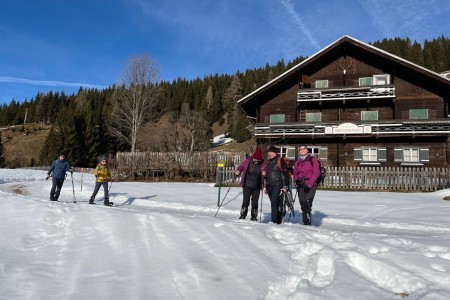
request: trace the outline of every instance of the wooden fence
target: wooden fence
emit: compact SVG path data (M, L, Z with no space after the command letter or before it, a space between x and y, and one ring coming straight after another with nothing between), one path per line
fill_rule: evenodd
M123 179L163 180L168 181L202 181L219 183L219 175L223 186L230 185L239 186L240 178L235 178L234 173L235 169L245 158L245 153L209 152L173 152L169 153L153 152L120 152L109 162L115 174ZM320 188L343 190L375 190L398 191L434 191L450 187L448 168L395 167L327 167L327 173L323 183L321 183ZM220 174L217 165L218 160L223 160L225 166Z
M226 167L233 167L245 159L245 153L213 152L118 152L112 161L110 159L110 165L119 178L124 178L151 180L158 180L177 181L190 180L214 182L216 175L216 170L219 159L223 161Z
M448 168L422 168L400 167L391 168L387 167L329 167L324 181L319 188L342 190L374 190L397 191L436 191L442 189L450 188L450 181L448 177ZM230 185L239 186L240 178L234 179L234 167L227 167L223 169L222 180L222 185ZM219 179L219 171L217 174L216 183Z

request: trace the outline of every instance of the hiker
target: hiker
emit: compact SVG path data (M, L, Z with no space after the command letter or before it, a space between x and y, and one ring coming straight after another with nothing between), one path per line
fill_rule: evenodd
M300 203L303 216L303 225L312 225L312 206L313 202L316 192L316 182L320 175L319 163L316 157L312 156L308 151L307 145L301 145L299 148L299 156L297 160L294 165L294 180L296 184Z
M104 194L104 205L108 206L112 206L114 204L113 203L109 201L108 184L108 183L111 179L111 174L109 168L107 164L107 159L105 156L101 156L99 164L96 167L93 173L95 174L96 180L95 187L93 193L90 198L89 203L90 204L95 204L94 200L101 186L103 186Z
M47 173L46 181L52 176L52 187L50 193L50 201L57 201L60 195L61 189L66 177L66 172L70 172L72 176L73 172L70 163L66 158L65 154L62 152L57 159L54 160Z
M281 224L282 220L282 212L279 211L280 197L281 192L285 193L288 189L289 183L289 176L287 167L286 163L284 159L277 155L278 149L271 145L268 149L268 159L266 163L266 180L265 193L268 194L271 204L271 221L277 224Z
M240 185L243 187L243 202L241 207L240 218L238 219L245 219L247 215L248 211L248 207L251 199L251 221L257 221L258 208L258 204L259 196L262 190L263 186L264 179L263 172L266 168L266 164L262 157L262 152L260 148L256 148L252 156L249 157L240 164L235 171L235 175L237 176L241 175Z

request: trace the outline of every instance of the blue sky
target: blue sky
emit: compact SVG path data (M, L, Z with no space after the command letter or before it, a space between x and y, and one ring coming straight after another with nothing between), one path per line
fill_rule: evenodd
M50 0L0 0L0 103L8 103L13 99L21 101L35 97L38 92L61 91L68 93L76 93L80 86L103 88L119 82L124 66L133 54L146 54L158 64L160 79L170 81L179 77L188 79L201 78L210 74L231 74L250 68L264 67L266 63L274 64L282 58L287 62L298 56L309 56L346 34L365 42L372 42L385 38L408 37L421 43L443 35L449 37L450 2L446 0L324 0L316 1L282 0L84 0L71 1Z

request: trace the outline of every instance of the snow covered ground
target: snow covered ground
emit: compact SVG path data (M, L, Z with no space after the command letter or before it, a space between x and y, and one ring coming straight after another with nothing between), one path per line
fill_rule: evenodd
M48 202L51 181L45 181L46 171L0 169L0 299L275 299L377 299L450 299L450 201L444 201L443 197L450 194L449 190L432 193L400 193L319 191L315 200L313 226L299 225L298 200L295 204L297 215L281 225L270 224L268 196L263 197L263 217L261 223L238 219L242 197L241 188L231 188L217 216L218 188L210 184L180 183L112 183L111 198L118 206L112 208L87 204L94 182L93 175L84 175L81 192L81 173L74 173L76 204L72 203L73 193L70 175L64 185L59 203ZM229 188L221 188L221 201ZM102 202L100 190L98 204Z

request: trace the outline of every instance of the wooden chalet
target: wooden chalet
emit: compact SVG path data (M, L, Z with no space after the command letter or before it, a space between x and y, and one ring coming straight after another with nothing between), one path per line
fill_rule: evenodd
M351 37L344 36L325 48L238 101L238 105L255 127L254 134L259 145L275 145L279 147L281 154L293 160L297 158L299 144L306 144L315 155L329 167L349 167L370 166L393 167L448 167L450 159L449 153L450 115L449 109L450 93L450 79Z

